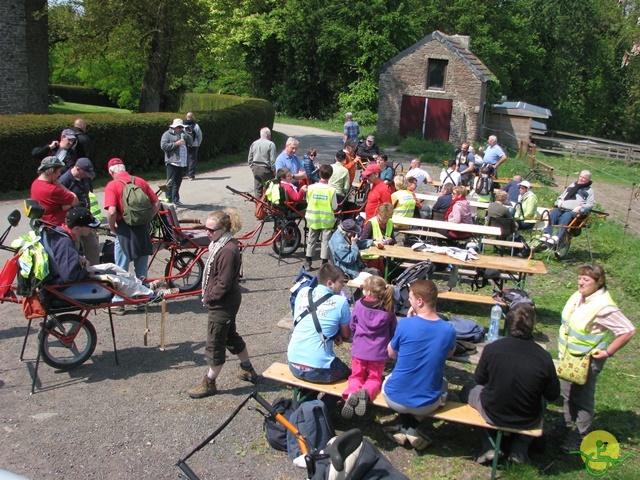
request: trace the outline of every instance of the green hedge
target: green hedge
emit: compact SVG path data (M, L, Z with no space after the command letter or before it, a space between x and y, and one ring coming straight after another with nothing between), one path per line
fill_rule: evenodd
M67 102L77 103L91 105L118 108L116 104L110 100L108 96L93 88L80 86L66 85L61 85L49 85L49 94L57 95Z
M184 113L165 112L148 114L87 114L82 116L89 126L88 133L95 145L95 156L92 160L98 176L107 177L106 164L111 157L121 157L130 172L144 175L145 171L164 166L164 155L160 147L160 139L174 118L184 118ZM34 147L44 145L58 139L61 131L73 124L78 115L11 115L0 117L4 127L0 133L0 158L4 171L0 179L0 191L4 192L29 189L31 183L36 176L39 161L30 156ZM275 111L271 103L258 99L242 99L234 97L242 102L221 110L201 111L194 108L196 119L203 131L203 143L199 151L199 158L208 160L224 153L232 153L249 148L251 142L258 138L260 128L273 126Z

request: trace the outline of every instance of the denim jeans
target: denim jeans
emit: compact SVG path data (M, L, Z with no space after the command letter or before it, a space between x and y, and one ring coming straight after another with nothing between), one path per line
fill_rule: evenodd
M117 235L114 244L114 253L116 265L128 272L130 260L125 253L121 248ZM146 278L148 275L148 255L144 255L133 260L136 277L141 278Z
M299 368L290 362L289 363L289 367L291 372L296 378L313 383L332 383L339 380L346 379L350 376L351 370L343 361L336 357L332 362L330 367L328 369L318 368L312 368L308 370Z

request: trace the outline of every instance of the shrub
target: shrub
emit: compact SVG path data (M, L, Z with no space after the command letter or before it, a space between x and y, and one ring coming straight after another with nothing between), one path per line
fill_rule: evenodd
M174 118L183 117L182 113L166 112L143 114L89 114L81 116L89 126L88 133L94 143L96 154L92 160L98 176L107 177L106 166L111 157L121 157L130 171L139 174L164 165L164 154L160 148L160 139ZM72 125L77 115L15 115L0 117L4 127L0 135L0 141L3 146L0 157L5 173L0 179L0 191L27 190L35 177L39 161L30 155L32 149L58 139L62 130ZM204 160L209 160L222 153L232 153L249 146L258 136L260 128L267 126L272 128L274 119L274 108L268 101L257 99L240 99L236 104L220 110L206 111L196 111L196 119L204 132L203 142L198 155ZM224 98L222 103L233 101Z
M49 85L49 96L56 96L67 102L110 107L117 107L117 105L112 102L107 95L102 93L96 89L88 87L68 85Z

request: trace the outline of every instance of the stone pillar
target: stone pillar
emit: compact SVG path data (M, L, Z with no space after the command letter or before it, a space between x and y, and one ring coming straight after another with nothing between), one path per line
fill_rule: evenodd
M1 0L0 6L0 50L4 57L0 65L0 114L47 113L48 105L48 23L46 13L46 0Z

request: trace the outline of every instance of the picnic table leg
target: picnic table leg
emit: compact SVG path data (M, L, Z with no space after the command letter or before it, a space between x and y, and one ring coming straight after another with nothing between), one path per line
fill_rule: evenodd
M161 305L161 342L160 351L164 351L165 349L165 328L166 306L166 301L163 297Z
M497 431L497 435L495 441L493 439L489 433L489 431L485 429L485 432L487 435L491 444L494 448L494 458L492 463L491 480L495 480L496 476L500 450L500 446L502 437L502 431L500 430Z

